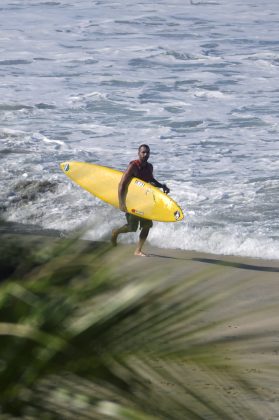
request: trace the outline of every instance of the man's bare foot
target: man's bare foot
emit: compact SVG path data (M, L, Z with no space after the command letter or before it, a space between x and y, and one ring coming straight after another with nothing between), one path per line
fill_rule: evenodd
M141 251L135 251L134 255L136 256L147 257L149 256Z
M113 230L112 233L111 238L111 242L114 247L117 246L117 240L118 234L116 230Z

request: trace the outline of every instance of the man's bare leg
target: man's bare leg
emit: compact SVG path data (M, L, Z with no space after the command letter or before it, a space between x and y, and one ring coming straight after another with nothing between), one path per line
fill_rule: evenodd
M142 252L142 248L147 238L149 232L149 228L143 228L141 231L139 238L138 244L136 249L134 255L138 256L142 256L146 257L147 256L146 254Z
M111 238L111 242L113 246L117 246L117 239L119 234L122 233L127 233L131 231L128 225L125 225L117 229L114 229L112 232Z

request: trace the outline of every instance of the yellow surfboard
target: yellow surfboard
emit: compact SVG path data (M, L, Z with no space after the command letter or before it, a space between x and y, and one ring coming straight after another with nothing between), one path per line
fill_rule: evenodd
M136 178L132 178L128 187L126 198L126 206L129 213L133 214L146 219L167 222L175 222L183 219L183 213L181 209L175 201L159 189L146 182ZM118 190L118 186L122 176L123 172L110 168L90 163L70 161L61 163L60 167L65 174L77 184L95 196L119 209Z

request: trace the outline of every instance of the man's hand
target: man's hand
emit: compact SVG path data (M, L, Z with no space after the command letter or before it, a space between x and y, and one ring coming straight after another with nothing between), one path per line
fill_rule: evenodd
M166 184L162 184L162 188L164 193L168 194L170 191L170 190L167 186Z

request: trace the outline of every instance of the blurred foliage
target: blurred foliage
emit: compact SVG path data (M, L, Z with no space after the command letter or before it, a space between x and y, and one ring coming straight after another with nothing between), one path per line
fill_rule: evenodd
M252 381L247 379L247 369L256 369L252 361L256 347L262 354L275 352L268 339L271 331L248 324L250 315L257 311L262 320L265 308L248 308L239 315L248 319L246 328L238 334L223 332L224 323L231 322L230 315L224 310L226 299L233 299L234 294L242 285L237 282L228 290L220 289L220 280L224 267L215 267L181 275L172 275L171 270L136 273L131 265L122 270L115 269L112 256L117 251L109 249L107 244L95 244L78 238L54 239L5 234L1 238L0 250L1 276L0 301L0 396L1 418L52 419L210 419L273 418L273 408L268 388L260 381L267 377L274 385L278 369L276 365L261 360L257 367L263 371L260 379L255 372ZM125 258L119 254L117 263L125 265ZM212 311L217 311L220 306L219 316L213 318ZM261 409L254 404L259 401ZM270 321L269 313L264 316Z

